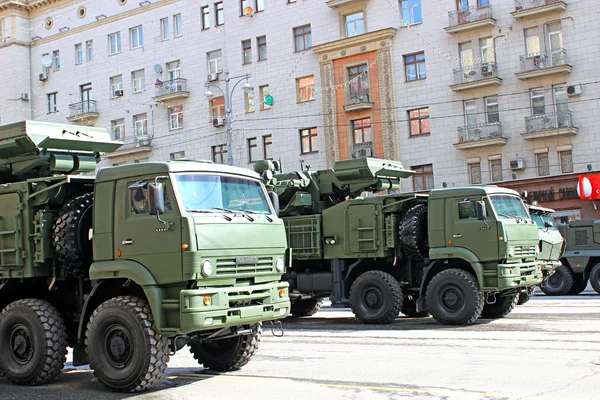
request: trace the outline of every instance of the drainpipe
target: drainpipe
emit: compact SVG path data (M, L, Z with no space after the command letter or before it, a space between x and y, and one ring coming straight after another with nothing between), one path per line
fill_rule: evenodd
M32 54L31 43L29 43L28 50L29 56L28 54L29 60L29 92L30 116L30 120L33 120L33 101L32 80Z

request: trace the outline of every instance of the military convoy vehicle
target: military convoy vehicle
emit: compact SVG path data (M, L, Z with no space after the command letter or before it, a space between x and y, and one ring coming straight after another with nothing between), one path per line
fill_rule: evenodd
M0 342L0 372L17 385L39 385L55 380L63 368L68 346L73 348L73 365L90 364L100 382L113 390L125 392L139 391L157 382L163 376L170 355L188 345L195 359L206 367L221 371L238 369L249 361L259 344L262 322L287 317L290 306L287 282L279 281L285 267L287 247L283 222L279 219L257 174L244 169L203 162L151 162L99 169L96 177L80 173L94 172L100 153L113 151L119 147L103 129L27 121L0 127Z
M542 282L542 270L536 259L538 254L538 230L517 192L493 186L435 189L429 194L370 194L399 190L401 178L412 176L414 172L403 168L400 162L368 158L336 161L333 169L278 173L278 163L269 161L255 162L255 171L262 175L269 190L276 192L290 247L293 255L293 263L282 278L289 283L293 316L313 315L319 308L324 297L329 297L334 304L349 304L356 317L364 323L390 323L401 312L408 316L421 317L431 314L438 321L445 324L468 324L480 317L497 318L508 314L515 306L519 292Z
M558 229L567 242L561 260L562 265L556 269L556 272L540 285L541 290L548 295L575 295L580 293L587 287L588 281L596 292L600 294L600 220L572 221L567 224L559 224Z

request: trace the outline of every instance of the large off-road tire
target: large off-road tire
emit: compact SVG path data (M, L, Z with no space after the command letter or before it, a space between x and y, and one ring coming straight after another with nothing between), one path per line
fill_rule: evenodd
M386 324L391 322L398 316L402 306L403 298L401 287L397 280L391 274L381 271L375 270L363 273L352 283L350 294L350 301L352 310L356 317L362 322L368 324Z
M219 372L226 372L240 369L249 362L255 353L259 346L262 332L262 324L258 323L250 327L252 333L248 335L242 335L230 338L216 340L209 342L193 342L189 343L190 350L194 358L202 365L206 368Z
M14 383L20 385L38 385L48 383L55 380L63 368L66 360L67 348L67 336L64 320L54 306L44 300L36 299L23 299L9 304L2 312L0 316L0 370Z
M600 294L600 263L597 263L592 269L590 273L589 280L590 283L593 289L599 294Z
M399 223L399 241L401 249L404 255L413 260L421 260L428 255L429 250L427 228L427 206L423 204L419 204L412 207L403 215Z
M311 316L318 312L322 306L323 302L323 297L314 297L309 299L297 299L292 302L291 307L291 315L298 317L304 317Z
M70 200L63 208L61 214L55 223L53 235L54 247L58 258L59 264L63 266L68 274L75 277L85 277L93 258L92 253L92 243L89 237L89 231L92 227L93 213L93 194L89 193Z
M518 294L506 296L496 296L496 301L492 304L486 302L483 307L481 314L481 318L485 318L492 319L502 318L506 316L514 309L517 304L518 300Z
M574 278L573 285L567 294L568 295L578 295L582 292L584 291L588 284L588 280L587 279L583 279L583 274L577 274L579 275L574 275Z
M472 323L480 316L484 303L484 297L479 288L476 278L469 272L459 269L448 269L440 272L433 277L427 287L426 294L426 299L427 307L434 318L439 322L448 325L466 325Z
M540 288L546 295L555 296L562 295L566 295L570 291L573 286L574 282L574 278L573 274L569 268L563 265L555 269L554 273L546 279L540 284Z
M432 314L427 309L423 311L419 312L416 311L416 300L410 300L406 296L403 301L401 309L401 313L408 317L415 318L423 318L428 317Z
M146 300L131 296L121 296L105 301L94 311L87 325L86 338L87 353L90 361L90 365L99 381L112 390L122 392L134 392L143 390L159 381L163 377L169 358L166 338L158 334L155 327L151 310Z
M518 296L517 306L518 305L522 305L528 302L535 295L536 287L537 286L531 286L524 292L520 292Z

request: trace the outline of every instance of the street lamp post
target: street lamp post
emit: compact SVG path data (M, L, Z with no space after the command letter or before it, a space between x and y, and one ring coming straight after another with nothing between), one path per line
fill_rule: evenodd
M228 165L233 165L233 160L231 144L232 140L232 94L239 83L245 80L246 82L243 86L243 92L248 93L253 87L248 83L248 79L252 76L249 74L233 77L229 77L229 72L225 70L225 92L222 91L220 87L213 84L207 81L205 85L208 89L205 93L205 97L210 100L214 98L214 95L209 88L212 87L216 88L223 95L227 127L226 129L227 133L227 143ZM229 88L229 82L233 79L238 79L231 90Z

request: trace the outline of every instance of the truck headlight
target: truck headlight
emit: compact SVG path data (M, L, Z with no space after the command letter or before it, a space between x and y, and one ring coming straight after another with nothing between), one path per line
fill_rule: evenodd
M515 249L512 247L510 247L509 250L509 258L513 258L515 255Z
M201 273L206 277L207 277L212 274L213 270L213 268L212 263L208 260L204 260L201 267Z
M284 268L284 261L280 256L276 261L276 270L279 272L283 272Z

